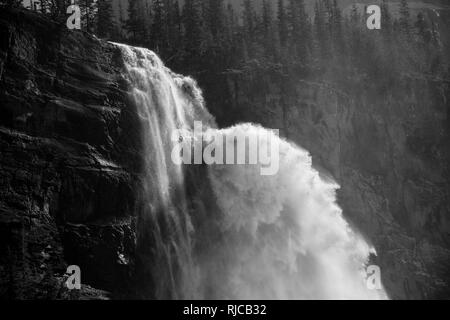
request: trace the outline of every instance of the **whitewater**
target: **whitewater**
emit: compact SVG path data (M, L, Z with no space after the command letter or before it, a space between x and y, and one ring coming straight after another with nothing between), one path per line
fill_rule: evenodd
M124 64L124 76L128 81L130 98L140 118L143 151L142 198L144 209L139 221L138 236L139 246L148 247L149 258L148 267L155 298L197 299L387 299L385 290L369 290L366 283L367 275L365 271L372 248L356 231L351 229L336 201L337 183L331 179L325 178L312 166L312 160L308 151L256 124L241 124L220 130L205 107L201 92L193 79L176 74L167 68L156 54L147 49L115 44L122 53ZM193 128L195 121L202 121L204 129L201 134L209 137L213 135L232 136L254 136L260 147L267 144L267 138L278 143L279 157L279 170L275 175L260 175L261 164L209 164L206 175L214 196L207 199L186 199L185 175L188 167L172 160L172 151L177 142L172 139L173 132L184 132L195 141L202 141L202 137L195 136ZM190 201L214 201L218 210L211 212L201 226L196 225L188 209ZM214 228L214 235L207 239L199 236L199 228Z

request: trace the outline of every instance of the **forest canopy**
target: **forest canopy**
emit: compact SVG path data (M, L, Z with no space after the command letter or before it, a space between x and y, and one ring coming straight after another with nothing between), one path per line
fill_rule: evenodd
M263 69L286 74L295 73L297 77L314 77L339 75L339 81L348 78L377 79L381 77L400 75L405 72L415 72L436 77L448 77L448 63L437 25L422 12L413 17L406 0L388 4L386 0L378 1L382 12L382 30L368 30L366 23L368 16L363 9L355 5L344 14L337 0L315 0L313 15L307 11L304 0L262 0L262 7L256 8L253 0L243 0L242 7L237 10L227 0L135 0L127 2L119 1L118 10L113 10L112 0L77 0L81 8L83 30L109 40L150 48L160 55L165 62L176 71L193 74L230 72ZM56 19L64 20L67 15L64 8L71 2L64 0L42 0L39 9L35 9ZM1 0L8 5L21 5L21 0ZM393 6L400 7L393 13Z

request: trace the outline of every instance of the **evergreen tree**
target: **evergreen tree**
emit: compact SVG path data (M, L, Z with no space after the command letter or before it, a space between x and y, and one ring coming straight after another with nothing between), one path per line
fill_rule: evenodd
M267 0L263 0L262 17L262 25L263 29L264 37L269 37L270 31L272 28L272 10L270 5L268 1Z
M129 1L128 4L127 15L128 17L125 23L124 27L127 32L129 36L129 40L134 44L137 43L138 37L139 29L138 10L137 1Z
M179 4L178 0L166 0L166 20L167 28L166 26L167 34L167 42L169 47L168 51L171 55L181 52L181 48L182 44L181 42L182 34L182 29L181 16Z
M255 14L252 0L244 0L243 5L243 32L244 30L243 37L243 46L245 49L246 53L249 57L253 57L255 51L255 47L254 42L256 33L255 22Z
M315 3L314 15L315 39L322 58L327 58L329 55L329 31L327 15L328 15L327 8L327 4L320 0Z
M400 4L400 8L399 15L400 13L399 21L399 25L400 29L405 35L409 35L410 33L410 13L409 6L407 0L401 0Z
M223 35L225 22L224 5L223 0L210 0L209 5L210 3L209 12L209 23L210 29L212 34L216 39L222 35Z
M231 43L234 41L235 36L235 32L237 28L237 24L238 24L236 15L233 7L230 3L227 5L226 14L226 24L225 22L226 36L227 40Z
M153 7L152 5L153 12L153 18L151 30L151 38L150 42L153 49L158 53L163 52L167 47L166 28L167 26L165 16L165 8L162 0L153 0Z
M439 49L441 48L442 44L440 39L440 35L435 22L433 21L431 25L431 41L434 46Z
M128 17L125 23L124 27L128 34L128 38L131 43L135 45L140 45L140 46L148 44L150 36L149 34L152 18L151 13L147 4L147 0L130 0L128 6L127 13Z
M262 27L262 37L263 35L262 41L266 56L270 58L275 58L277 55L276 40L275 31L273 23L273 12L271 4L268 0L263 0L262 17L261 21Z
M97 36L104 38L109 38L113 37L116 31L116 26L113 18L112 5L111 0L97 0L97 5L98 9L97 16Z
M34 8L29 8L35 10L39 7L40 12L55 18L59 16L65 15L67 6L69 5L68 1L64 0L42 0L38 1L30 2L30 5ZM16 3L20 4L21 2L23 5L23 1L18 0L20 1L12 1L12 3Z
M82 25L85 31L90 33L94 31L96 26L96 22L97 2L93 0L80 0L79 3L81 14Z
M50 8L50 1L48 0L40 0L39 5L41 13L46 14L49 12Z
M117 21L118 29L118 36L119 40L121 40L125 38L123 32L125 28L126 21L124 18L123 12L122 1L119 1L118 4L118 18L117 16L118 22Z
M224 53L227 61L226 63L227 67L233 66L237 65L242 58L242 49L241 44L242 44L239 31L238 20L234 9L232 5L228 2L226 13L226 22L225 26L226 30L226 42L227 46Z
M386 0L383 0L381 6L381 13L382 29L381 29L385 39L390 40L392 32L392 17L389 10L389 7Z
M282 48L286 47L288 38L288 26L285 8L284 4L284 0L278 0L278 28L279 34L280 44Z
M362 52L362 39L361 30L359 26L361 25L361 16L358 9L356 5L353 5L351 9L350 18L350 24L349 45L354 62L355 61L360 61Z
M186 60L194 62L199 62L199 60L205 51L205 45L204 40L205 40L202 17L201 5L198 0L185 0L182 17L185 32L184 41L184 46L186 53Z
M431 31L427 22L422 12L421 12L417 15L417 19L415 23L415 27L417 31L417 34L420 40L427 45L431 42Z
M333 44L337 53L339 54L343 54L345 43L343 38L342 23L342 14L340 8L338 7L337 0L333 0L333 4L331 10L331 22L332 30Z
M252 0L244 0L243 5L243 24L246 35L250 37L253 36L254 30L255 32L254 17L254 11L253 4Z
M300 58L304 62L307 58L309 54L310 41L311 33L310 26L308 16L305 7L304 0L290 0L289 5L289 19L290 36L289 40L292 52L294 56Z
M8 7L20 7L18 6L22 5L23 1L21 0L2 0L1 2L0 0L0 4L4 4Z
M69 0L56 0L55 2L57 9L57 15L65 17L67 8L71 3Z

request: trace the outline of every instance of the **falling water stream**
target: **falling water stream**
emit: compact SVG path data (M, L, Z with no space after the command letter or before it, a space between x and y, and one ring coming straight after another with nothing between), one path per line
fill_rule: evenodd
M386 297L384 290L369 290L366 285L365 269L371 249L364 239L352 230L343 217L335 196L338 185L321 177L313 167L311 157L307 151L275 135L270 131L255 124L243 124L224 129L217 129L211 116L204 107L201 92L192 79L175 74L165 67L157 55L150 50L115 44L121 50L130 87L130 94L142 123L142 142L144 155L143 192L146 208L144 218L149 250L152 256L148 266L151 273L155 298L199 299L208 298L231 299L377 299ZM209 165L204 179L208 179L214 196L206 200L216 202L218 210L207 214L220 235L202 242L203 253L199 254L195 248L200 240L186 204L184 168L170 159L174 144L171 138L173 132L181 129L192 133L194 121L202 121L206 132L224 136L255 136L260 146L269 138L279 144L279 169L277 174L265 176L260 174L260 165L238 165L216 164Z

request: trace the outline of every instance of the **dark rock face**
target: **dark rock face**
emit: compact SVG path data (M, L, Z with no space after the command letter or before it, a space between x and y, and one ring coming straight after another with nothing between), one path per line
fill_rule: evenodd
M314 164L326 174L330 173L342 187L337 197L345 215L376 248L378 256L374 262L380 266L384 285L391 299L419 299L450 298L450 130L450 84L442 79L430 79L423 76L406 75L387 88L376 88L369 80L355 79L338 87L312 79L300 79L294 75L284 75L266 70L252 73L233 72L219 77L213 81L208 79L199 82L204 88L209 110L216 115L219 125L226 126L243 121L261 123L264 127L280 129L280 133L311 152Z
M0 298L68 298L62 287L67 265L74 264L81 266L83 283L112 292L113 296L130 294L128 287L134 268L135 246L136 187L139 168L139 124L131 107L127 106L126 82L120 76L121 63L120 52L113 46L81 32L69 32L66 28L26 11L9 11L2 9L0 13L0 250ZM90 298L96 295L96 290L84 290Z
M108 297L107 293L92 288L104 289L121 298L141 296L135 289L136 274L147 276L138 264L150 263L139 254L136 238L136 218L140 210L138 191L140 166L139 122L126 93L127 85L120 75L121 65L120 53L113 46L80 32L73 32L30 12L1 10L0 16L0 230L0 298L36 298L87 299ZM368 81L355 81L344 90L310 79L287 78L263 70L257 74L234 73L202 80L208 106L222 127L245 121L257 122L269 128L280 128L282 134L310 151L316 166L332 174L342 187L339 197L345 215L374 245L378 253L375 263L380 265L385 286L391 298L450 298L450 198L449 191L450 123L449 84L438 80L407 76L385 89L372 87ZM197 168L187 174L188 195L192 200L211 191L204 177L204 168ZM68 292L64 287L66 266L72 264L80 265L82 272L82 282L87 285L79 292ZM189 203L196 225L201 225L215 209L213 203L198 201ZM200 227L200 239L214 237L214 227Z

